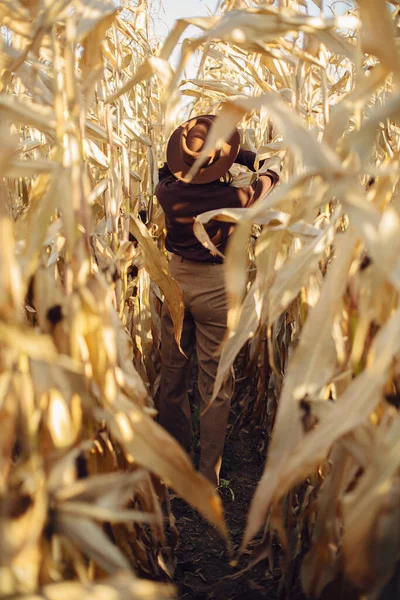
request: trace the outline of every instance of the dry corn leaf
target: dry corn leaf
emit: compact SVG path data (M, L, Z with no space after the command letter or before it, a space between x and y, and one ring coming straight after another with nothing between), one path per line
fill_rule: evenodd
M15 313L19 322L22 319L18 317L18 307L21 306L23 298L23 285L21 276L15 256L15 242L9 220L0 215L0 237L2 241L0 252L0 315L6 322L14 320Z
M195 471L187 454L174 438L140 409L119 398L119 403L123 411L112 413L108 411L105 416L113 434L137 463L159 476L168 486L173 488L177 493L194 507L217 528L221 534L227 537L227 531L223 516L221 499L210 483L200 474Z
M295 423L300 421L300 415L297 411L297 420L291 403L291 415L284 420L282 415L284 408L280 405L280 417L288 434L283 438L279 436L280 444L285 440L285 449L280 453L276 446L270 450L270 454L266 469L253 498L242 546L244 548L259 530L264 521L271 502L277 502L285 492L312 472L326 457L334 441L365 422L378 403L393 356L399 351L400 313L396 312L382 328L374 340L370 353L372 360L363 373L356 377L343 394L329 416L320 421L316 427L303 436L293 431L300 428ZM294 442L290 447L290 453L287 444L288 439ZM296 393L302 391L303 387L295 389Z
M86 554L108 573L114 573L119 570L130 570L130 566L127 560L120 550L111 542L100 527L89 519L75 514L71 515L62 511L57 511L54 521L54 526L57 533L65 538Z
M2 119L16 122L34 127L45 132L54 133L56 126L55 115L52 109L29 100L11 96L3 93L0 97L0 114Z
M174 587L168 584L156 583L142 579L138 579L132 574L124 573L105 579L100 582L89 582L85 583L77 582L62 582L50 584L43 587L41 593L21 596L16 596L16 600L105 600L105 598L114 598L117 600L162 600L171 598L175 598Z
M361 41L364 52L377 56L388 71L394 71L397 77L399 76L400 58L395 42L394 33L394 26L390 11L387 3L380 0L357 0L362 25L361 34Z
M34 359L42 360L47 360L51 362L57 358L57 351L50 336L45 335L41 335L31 330L0 322L0 339L2 344L12 350L14 349Z
M383 423L376 433L370 460L355 489L344 496L343 503L344 530L343 547L347 574L354 583L364 589L370 589L377 581L381 587L394 572L400 549L400 540L397 527L393 529L389 524L398 525L398 506L399 492L398 471L400 463L399 440L400 418L393 415L393 423ZM385 556L377 563L375 559L375 549L369 542L371 533L376 536L380 548L386 548ZM384 519L388 521L388 529L382 527ZM358 518L361 513L363 518Z
M398 362L398 179L399 95L389 71L398 74L397 3L360 0L359 9L333 19L305 14L305 1L255 4L222 3L216 16L179 20L163 45L151 37L152 21L147 5L124 5L117 15L115 4L104 0L0 1L1 38L0 47L2 138L0 169L9 176L0 182L2 240L0 290L0 410L8 431L0 445L3 496L12 500L12 514L1 505L0 532L3 543L0 596L41 598L172 597L173 589L136 579L130 574L88 583L104 573L84 557L85 549L107 569L136 567L154 578L167 568L158 550L163 538L160 505L149 478L156 472L224 532L220 503L177 444L153 421L152 397L159 385L161 288L174 304L177 335L182 300L169 275L163 248L164 222L153 197L158 165L169 130L187 113L180 103L181 73L196 50L200 54L199 69L190 82L184 74L192 114L215 112L221 97L230 94L212 134L218 143L239 123L246 146L270 161L283 157L282 184L248 210L201 216L195 226L204 242L210 243L201 224L214 217L237 224L226 258L231 309L228 335L221 356L214 394L246 340L257 391L252 415L269 436L274 422L266 475L257 494L248 527L263 523L268 504L273 503L272 525L291 546L285 565L311 542L302 573L308 592L317 594L340 567L370 596L378 597L398 558L398 416L383 398L395 403L400 373ZM250 223L264 224L250 272L246 272ZM199 37L184 40L177 70L168 59L189 24L202 29ZM113 520L115 547L93 521ZM65 536L52 536L54 519L64 516ZM287 508L289 537L277 508L282 499ZM235 185L249 185L259 174L240 175ZM344 207L341 220L331 217L337 205ZM67 572L81 581L59 583ZM146 227L129 214L146 216ZM250 407L239 398L241 415ZM132 220L136 241L128 241ZM298 483L300 493L286 495ZM141 463L147 469L128 472Z
M71 446L75 440L76 436L74 429L69 407L63 396L58 390L50 389L49 394L48 419L48 426L54 445L59 448L62 448Z
M130 231L138 240L144 251L144 266L152 279L162 290L168 303L169 308L174 325L175 338L179 347L182 330L184 305L182 292L178 284L170 275L167 260L157 247L144 224L131 214L130 219Z
M319 597L326 585L335 578L338 568L338 535L336 519L336 507L344 491L344 485L348 484L348 473L351 472L348 453L342 446L338 445L332 451L332 463L334 467L327 476L321 488L318 499L318 514L313 536L313 546L303 560L301 578L303 590L311 597Z
M87 90L89 86L94 84L95 80L100 76L103 65L102 56L102 42L105 34L113 22L117 13L117 9L113 3L109 0L84 0L82 4L83 10L79 17L76 32L76 38L81 44L83 48L80 64L84 78L84 89Z
M283 100L277 94L271 93L255 98L240 97L225 103L213 123L202 154L196 159L186 177L189 182L203 163L208 152L215 147L219 148L232 134L239 121L251 110L258 109L265 106L281 131L285 141L292 150L300 155L305 166L313 169L327 177L331 178L343 174L343 169L337 157L330 148L317 140L312 133L305 128L300 118L291 111Z
M115 101L123 94L128 92L141 82L148 79L153 75L156 74L165 85L170 80L172 72L170 65L160 57L151 57L142 63L137 70L136 74L115 92L106 98L106 102L110 103Z
M268 319L272 323L283 313L305 285L312 274L318 270L321 255L332 242L334 234L334 230L341 211L339 207L332 216L331 221L319 234L316 238L293 254L277 272L274 282L269 293L269 302Z

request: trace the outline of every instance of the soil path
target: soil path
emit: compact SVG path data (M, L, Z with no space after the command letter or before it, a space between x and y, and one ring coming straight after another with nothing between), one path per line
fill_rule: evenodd
M225 544L219 537L213 528L185 503L175 498L172 502L172 509L180 535L179 545L177 551L177 566L175 576L175 581L179 589L179 598L183 600L205 599L228 600L239 599L258 600L267 597L271 599L278 598L276 585L270 572L266 575L267 563L266 558L253 568L236 579L232 578L246 563L246 554L236 567L231 566ZM262 464L252 446L251 436L247 430L233 431L226 444L225 458L222 474L227 487L221 489L225 512L234 550L238 548L242 538L251 498L262 471Z
M180 537L177 552L177 565L174 579L179 591L179 599L184 600L235 600L260 600L264 598L274 600L280 598L279 587L280 572L279 564L274 564L271 569L266 558L244 573L239 574L254 557L254 552L248 551L244 554L237 565L232 566L225 544L219 537L213 528L182 500L173 498L171 505ZM222 470L222 482L225 486L221 490L225 514L230 533L234 552L238 549L242 539L250 504L254 491L263 471L263 461L257 451L257 436L252 426L240 424L238 403L234 403L228 433ZM304 597L297 590L293 590L289 600L299 600ZM279 563L279 550L273 553L278 557L275 561Z

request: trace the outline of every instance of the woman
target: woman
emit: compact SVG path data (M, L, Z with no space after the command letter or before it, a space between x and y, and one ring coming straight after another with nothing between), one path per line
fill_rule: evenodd
M170 263L171 274L178 282L183 292L185 307L181 346L183 355L175 342L172 320L166 302L162 311L161 353L162 357L159 409L159 421L190 454L192 442L192 424L188 393L189 361L192 351L196 348L198 363L198 386L201 399L200 414L200 472L218 487L219 477L233 386L232 378L226 381L209 409L202 415L211 397L219 360L219 350L226 331L227 309L224 281L224 265L221 257L212 255L196 238L193 231L194 218L201 213L214 209L248 207L272 188L280 178L275 172L269 171L248 187L236 188L229 185L229 169L235 161L254 171L255 153L240 149L240 138L237 130L219 151L214 150L190 183L183 181L194 161L200 154L215 115L204 115L186 121L172 134L167 147L167 161L159 172L159 183L155 192L165 214L167 231L166 246L172 257ZM213 221L206 228L211 240L223 254L233 227L230 223Z

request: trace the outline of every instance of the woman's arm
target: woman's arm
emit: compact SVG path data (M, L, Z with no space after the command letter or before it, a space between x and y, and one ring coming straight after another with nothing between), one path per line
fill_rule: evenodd
M270 191L279 181L279 175L274 171L269 169L264 173L259 175L259 178L252 184L246 188L241 188L242 193L240 194L241 204L246 207L252 205L258 198L262 197ZM242 165L255 172L254 161L255 163L256 155L254 152L240 148L238 155L235 162ZM264 162L265 161L260 161L260 167Z

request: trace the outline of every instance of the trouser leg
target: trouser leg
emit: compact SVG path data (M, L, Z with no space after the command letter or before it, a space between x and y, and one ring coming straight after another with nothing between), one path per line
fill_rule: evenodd
M188 394L190 357L194 347L195 337L195 328L193 320L190 314L185 312L181 342L181 346L186 356L181 353L175 341L173 324L167 303L164 302L161 319L161 351L162 361L159 402L159 422L185 449L189 454L192 443L192 423L190 406Z
M196 325L196 348L199 368L198 383L201 400L200 437L201 452L199 469L214 485L218 485L230 407L230 402L233 390L233 381L232 376L225 382L212 404L210 402L219 362L220 349L226 330L227 312L223 273L219 273L222 277L217 277L212 281L207 295L202 295L192 310ZM218 266L218 271L222 270Z

